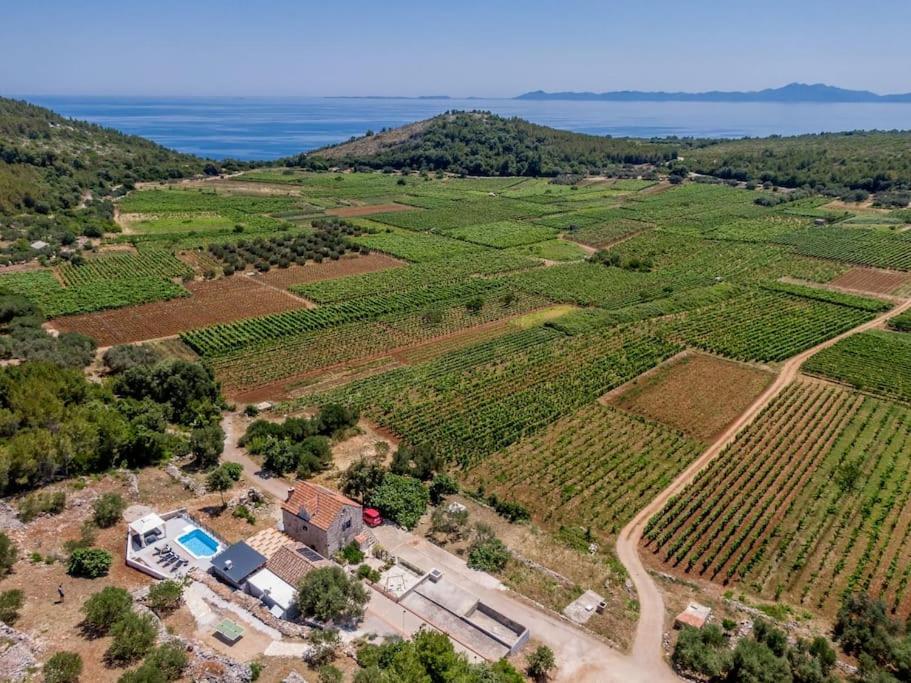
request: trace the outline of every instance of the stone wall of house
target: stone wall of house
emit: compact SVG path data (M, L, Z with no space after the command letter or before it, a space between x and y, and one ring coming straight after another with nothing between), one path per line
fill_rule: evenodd
M297 516L283 509L283 523L285 533L304 544L313 548L319 553L325 557L330 557L328 546L329 548L328 537L325 531L319 529Z

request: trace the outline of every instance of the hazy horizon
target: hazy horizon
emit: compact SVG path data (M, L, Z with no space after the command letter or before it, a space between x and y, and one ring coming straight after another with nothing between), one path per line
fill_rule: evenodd
M454 98L509 98L531 90L563 91L662 90L666 91L759 90L793 82L822 83L885 94L911 92L907 76L911 63L905 33L911 22L911 4L890 0L877 3L876 11L859 12L847 0L797 3L771 0L760 7L698 0L687 4L658 2L640 5L573 0L557 5L541 2L483 3L471 0L450 7L395 1L379 5L358 0L334 6L280 0L253 4L216 2L127 4L96 0L76 4L52 0L5 7L7 54L15 68L0 73L0 93L11 95L193 97L407 97L444 94Z

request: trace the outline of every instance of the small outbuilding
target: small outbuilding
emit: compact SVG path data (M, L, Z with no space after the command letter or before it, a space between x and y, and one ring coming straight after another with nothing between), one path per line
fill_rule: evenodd
M50 245L46 241L40 240L36 240L29 245L34 250L39 251L45 249Z
M246 591L261 600L274 616L285 619L293 618L297 612L295 597L296 589L267 568L264 568L250 576L246 582Z
M213 573L221 580L237 588L241 588L250 576L264 567L268 559L241 540L213 558L211 566Z
M674 622L674 627L678 629L687 626L699 629L703 627L711 615L712 610L708 607L694 602L690 602L684 611L677 615Z

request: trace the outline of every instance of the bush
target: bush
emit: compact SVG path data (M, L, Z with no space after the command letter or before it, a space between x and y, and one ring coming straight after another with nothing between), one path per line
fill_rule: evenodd
M45 492L32 494L22 499L19 504L18 509L18 518L23 522L27 523L31 521L41 514L55 515L60 513L65 509L66 495L62 490L55 492Z
M361 619L369 596L360 581L347 575L341 567L331 566L312 571L305 576L298 588L297 605L301 613L306 617L314 618L322 622L343 621L351 621Z
M0 532L0 578L5 577L10 571L17 559L18 552L14 542L10 539L6 533Z
M364 554L360 549L356 542L353 541L347 545L338 552L347 564L359 564L364 558Z
M319 668L318 677L319 683L343 683L344 679L343 672L336 667L329 664L327 664Z
M438 505L446 495L451 495L457 493L459 489L458 485L453 478L446 474L437 474L432 481L429 488L429 496L430 500L433 505Z
M184 583L174 580L164 580L152 586L149 591L147 601L148 606L157 613L168 613L179 607L181 602L184 588Z
M94 511L93 519L95 524L101 528L109 528L119 521L126 506L126 503L120 495L116 493L106 493L96 500L93 507Z
M727 647L725 637L717 625L711 624L700 629L684 626L679 635L672 657L672 663L677 670L683 673L695 674L709 678L716 678L722 676L730 667L730 653Z
M188 663L188 658L184 647L177 642L170 642L161 645L150 652L141 666L135 672L129 672L120 678L120 683L165 683L179 679Z
M370 505L379 509L384 517L407 529L413 529L426 509L429 499L428 491L419 480L406 476L397 475L390 472L384 475L382 482L370 496L369 501Z
M233 510L232 515L237 518L245 519L250 525L255 524L256 520L256 517L250 509L245 506L246 505L239 505Z
M502 570L506 565L510 557L510 553L505 544L496 537L488 526L479 523L475 529L475 536L469 548L467 564L470 568L482 571L493 572Z
M232 462L227 462L222 464L222 466L231 479L236 482L239 481L243 473L243 468L241 464Z
M147 614L140 615L131 611L123 615L109 630L114 639L107 652L107 656L111 661L123 664L127 664L143 657L151 650L157 637L157 629L151 615Z
M357 574L358 578L367 580L373 583L377 583L381 577L380 572L366 564L361 564L357 570Z
M92 579L107 575L112 562L112 557L110 553L105 550L98 548L78 548L72 552L70 558L67 571L71 576Z
M80 655L74 652L62 651L54 654L45 664L43 668L44 678L45 683L77 683L84 666Z
M192 430L190 437L190 449L195 458L195 466L201 469L206 469L217 464L219 458L223 451L225 435L219 424L212 424Z
M554 653L548 646L541 645L532 652L528 658L528 672L531 677L536 680L546 680L551 671L555 668L556 664Z
M451 508L444 508L438 507L432 512L430 530L432 534L437 534L445 536L448 540L458 540L465 535L469 514L467 509L455 507Z
M93 635L101 635L106 634L113 624L117 622L122 616L129 612L132 606L132 598L126 590L118 587L109 586L89 597L83 605L82 610L84 615L83 624L84 628Z
M160 354L150 347L145 345L135 345L130 344L114 346L108 349L103 356L103 362L112 374L118 374L136 366L148 366L153 365L161 359Z
M0 593L0 622L11 626L19 617L19 610L22 606L24 601L24 592L18 589L14 589Z

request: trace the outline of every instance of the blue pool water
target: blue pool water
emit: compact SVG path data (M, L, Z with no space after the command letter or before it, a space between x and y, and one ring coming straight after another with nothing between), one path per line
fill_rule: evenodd
M176 541L195 557L211 557L218 551L219 545L218 541L204 531L197 528L179 537Z

